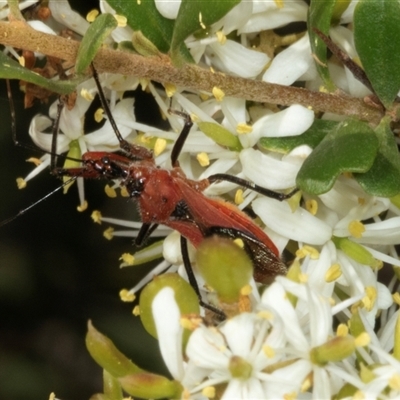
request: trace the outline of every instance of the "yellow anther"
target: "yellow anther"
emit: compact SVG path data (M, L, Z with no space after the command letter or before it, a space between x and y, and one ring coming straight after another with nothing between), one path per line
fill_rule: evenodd
M238 123L236 127L236 132L239 134L247 134L251 133L253 129L252 126L249 125L243 122L244 123Z
M359 347L363 347L368 345L370 343L371 339L368 333L367 332L363 332L356 338L355 339L355 346Z
M308 375L304 380L302 383L300 390L303 393L307 392L311 387L312 385L312 375Z
M190 119L193 120L191 121L195 123L199 121L199 118L197 114L193 113L191 113L190 115Z
M135 259L133 255L129 253L123 253L119 259L119 260L123 261L124 266L133 266L135 261Z
M242 287L240 291L240 295L244 296L248 296L252 293L252 289L251 285L247 284L246 285Z
M365 398L365 396L361 390L358 390L353 394L352 399L353 400L364 400Z
M199 327L202 322L202 318L200 316L196 315L186 315L180 318L180 324L184 329L188 329L189 331L193 331L197 328Z
M216 394L216 392L215 387L211 386L208 386L203 389L201 393L202 393L202 395L208 398L214 398Z
M311 259L317 259L319 258L319 254L318 250L317 250L311 246L307 245L304 246L296 251L296 257L301 258L305 258L306 256L310 256Z
M350 222L348 226L348 229L351 235L356 238L361 238L363 233L365 232L365 227L363 223L357 220L354 220Z
M133 302L136 298L135 294L132 292L126 289L121 289L119 293L120 299L124 302Z
M389 387L393 390L400 391L400 374L396 373L397 374L391 375L393 376L389 378Z
M92 220L96 223L101 224L102 215L100 211L96 210L94 210L91 215Z
M117 194L115 189L107 184L104 189L106 194L108 197L113 198L117 197Z
M326 271L325 276L325 281L329 283L334 281L338 279L342 274L341 268L339 264L335 263Z
M274 349L270 346L268 345L264 345L262 348L263 351L267 358L273 358L275 355L276 354Z
M162 138L157 138L154 147L154 156L156 157L162 153L166 148L167 144L166 140Z
M278 8L283 8L284 6L284 0L274 0Z
M308 281L308 275L304 273L300 273L298 277L299 278L299 282L302 283L307 283Z
M274 316L274 314L272 312L268 311L261 311L257 313L258 318L259 317L270 321L273 320Z
M21 56L18 58L18 60L19 64L24 67L25 67L25 57Z
M225 96L225 94L222 89L218 88L219 87L214 86L212 90L212 93L214 97L215 97L217 101L222 101Z
M342 323L340 324L339 324L337 328L336 333L337 336L341 336L343 337L348 335L349 331L349 330L348 326Z
M117 21L118 25L118 27L125 27L127 24L127 18L125 16L116 14L115 13L114 17Z
M222 45L225 44L225 43L227 39L225 34L221 31L217 31L216 34L218 42Z
M89 92L86 88L82 88L80 92L81 97L88 101L92 101L94 98L93 94Z
M22 178L20 177L16 179L18 189L23 189L27 186L27 182Z
M306 208L312 215L316 215L316 214L318 210L318 204L316 200L314 199L308 199L310 200L306 200L305 206L306 204Z
M293 392L289 393L283 395L283 400L296 400L297 398L297 394L296 392Z
M104 110L102 108L98 108L95 112L94 114L94 118L97 123L99 123L103 120L104 116Z
M140 309L139 305L138 305L134 307L132 311L132 314L135 316L139 316L140 314Z
M210 161L207 153L203 152L199 153L198 153L196 157L198 162L199 162L200 166L205 167L209 165L210 165Z
M39 166L42 162L40 159L33 157L30 158L25 161L35 164L35 166Z
M200 95L201 100L205 101L209 99L210 96L208 94L204 93L200 93L199 95Z
M323 85L321 85L318 90L320 91L318 92L325 93L329 93L329 90ZM323 63L320 63L324 66L327 66Z
M176 92L176 86L174 84L170 83L164 83L164 87L168 98L171 98Z
M127 187L121 187L120 192L121 196L124 197L129 197L129 194L126 188Z
M56 396L54 392L52 392L49 397L49 400L55 400L56 398Z
M86 16L86 20L91 23L91 22L95 22L94 21L99 14L99 10L95 9L90 10Z
M88 207L88 203L85 199L83 202L83 203L78 206L77 205L77 209L80 213L81 212L85 211Z
M103 236L108 240L111 240L113 238L114 228L110 227L103 232Z
M367 311L371 311L375 304L377 296L377 291L375 287L371 286L367 286L365 289L366 293L366 295L362 300L363 304Z
M243 195L243 191L242 189L238 189L235 194L234 202L238 205L243 203L244 199Z

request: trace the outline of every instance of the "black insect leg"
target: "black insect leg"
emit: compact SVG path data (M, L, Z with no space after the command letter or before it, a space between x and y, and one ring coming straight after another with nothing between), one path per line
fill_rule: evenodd
M151 151L141 146L138 146L130 143L123 138L118 128L107 101L102 88L100 82L97 72L91 63L92 72L98 91L99 97L103 108L111 125L120 144L121 149L125 151L127 154L133 158L144 159L153 159L153 155Z
M296 188L287 194L276 192L269 189L264 188L249 181L227 174L214 174L207 178L210 183L214 183L220 181L227 181L252 190L268 197L273 198L277 200L282 201L291 197L300 190Z
M189 114L179 111L170 108L168 111L169 113L177 115L184 119L184 125L182 130L179 135L178 139L176 140L172 149L171 156L171 164L173 168L179 166L178 159L183 147L186 140L193 125L193 122Z
M140 247L141 246L145 243L150 236L155 230L158 226L160 224L151 224L143 223L134 242L136 246Z
M180 241L182 256L184 265L188 278L190 284L194 290L197 295L199 300L199 304L203 307L213 312L219 316L223 320L227 318L223 311L203 301L201 295L199 287L190 262L187 244L187 239L182 236Z

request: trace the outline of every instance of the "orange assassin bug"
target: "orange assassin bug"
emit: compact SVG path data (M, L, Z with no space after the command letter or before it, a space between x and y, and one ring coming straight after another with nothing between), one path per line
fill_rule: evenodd
M240 178L226 174L215 174L199 181L188 179L180 167L178 158L193 123L188 114L174 110L169 111L185 118L184 126L171 151L171 170L161 169L156 166L153 152L141 146L130 143L124 139L118 129L101 86L96 70L92 67L93 76L98 90L100 101L120 144L120 152L114 153L99 151L90 151L83 154L80 167L72 168L64 168L56 167L56 139L58 131L59 119L63 105L61 101L58 106L58 116L53 127L52 156L51 168L53 174L59 177L69 177L72 178L60 187L79 177L94 179L120 180L120 185L125 188L131 198L138 202L142 224L135 242L139 246L143 244L160 223L178 231L181 235L181 247L184 264L190 283L198 295L201 305L221 314L221 311L203 302L189 259L187 244L188 239L196 248L204 238L215 234L225 237L242 239L245 249L252 259L254 266L254 276L256 281L266 283L277 275L286 274L286 267L280 258L278 250L267 234L244 213L231 203L206 197L202 192L214 182L228 181L281 201L289 198L298 191L295 189L287 194L272 191Z

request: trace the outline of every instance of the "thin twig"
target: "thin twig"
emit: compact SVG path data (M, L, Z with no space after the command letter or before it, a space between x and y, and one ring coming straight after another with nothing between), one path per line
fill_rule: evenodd
M220 73L216 73L194 65L187 65L180 69L173 66L168 56L145 57L125 52L108 49L100 49L95 59L96 69L100 72L110 72L136 76L149 79L163 83L167 82L179 86L211 93L214 86L222 89L227 96L237 97L260 102L283 105L301 104L319 111L352 116L377 124L383 116L381 110L372 107L360 99L345 96L341 94L330 94L310 91L305 89L285 86L231 76ZM80 42L40 32L34 30L24 23L17 21L11 23L0 21L0 44L7 45L22 49L40 52L46 55L56 57L74 63Z

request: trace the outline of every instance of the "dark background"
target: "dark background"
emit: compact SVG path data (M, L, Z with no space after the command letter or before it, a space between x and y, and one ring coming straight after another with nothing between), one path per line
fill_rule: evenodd
M109 199L104 194L104 182L87 182L85 186L89 209L83 213L75 211L78 204L77 188L72 187L67 195L57 192L22 216L0 228L0 400L31 400L46 399L53 390L59 399L72 400L88 399L92 394L102 390L102 370L87 353L84 341L87 323L90 318L97 329L111 338L120 350L144 368L157 372L164 372L158 353L157 342L144 332L139 319L131 315L132 303L121 303L118 293L121 288L131 288L149 267L119 269L119 258L122 253L134 251L131 239L114 238L110 243L101 234L107 226L94 224L90 218L91 210L98 209L107 215L132 219L136 212L136 205L127 199ZM0 81L0 221L12 216L59 186L60 182L46 171L30 181L24 190L17 190L15 178L27 175L33 166L24 160L32 156L40 157L42 152L13 145L11 131L11 119L4 81ZM23 97L14 81L13 94L17 109L17 131L20 142L31 143L27 134L30 120L39 110L40 104L29 110L23 110ZM157 121L146 98L136 98L138 119L155 125ZM76 1L83 15L98 3L86 1L84 5Z

